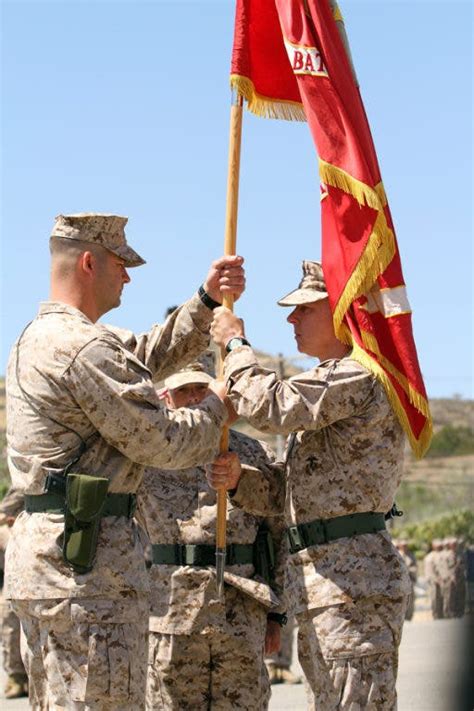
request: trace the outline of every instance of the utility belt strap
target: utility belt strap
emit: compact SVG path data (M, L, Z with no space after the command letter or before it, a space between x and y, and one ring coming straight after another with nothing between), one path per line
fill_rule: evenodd
M177 565L182 566L187 565L199 567L216 566L216 549L214 545L206 544L152 544L152 563L158 565ZM247 564L253 564L254 560L254 548L253 544L231 544L226 547L226 565Z
M40 495L25 495L25 511L28 513L51 513L64 514L65 510L65 496L55 492L48 492ZM136 506L136 495L124 493L108 493L105 499L104 506L100 514L101 517L114 516L122 516L128 518L132 518L134 514Z
M285 534L291 553L295 553L314 545L328 543L337 539L370 533L375 533L386 529L384 513L367 512L365 513L357 513L326 519L316 519L312 521L292 526L286 529Z

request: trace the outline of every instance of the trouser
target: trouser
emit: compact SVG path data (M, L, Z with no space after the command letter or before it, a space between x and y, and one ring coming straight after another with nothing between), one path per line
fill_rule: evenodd
M298 656L307 681L309 711L393 711L397 708L396 693L396 681L398 665L398 651L407 602L406 597L390 599L380 595L343 604L319 608L297 616L299 626L298 641Z
M440 584L432 582L429 585L429 593L431 609L433 619L441 619L444 617L443 604L443 596Z
M26 674L20 651L20 622L17 616L13 611L9 601L5 599L0 594L0 615L1 637L3 656L3 668L8 676L19 674Z
M415 607L415 593L414 584L412 587L412 592L408 595L406 612L405 617L406 620L410 620L413 618Z
M134 594L119 600L92 599L14 600L12 605L20 620L24 634L22 638L22 656L29 679L29 706L37 711L65 710L82 711L126 711L144 709L145 698L147 655L148 601Z
M465 580L455 581L446 583L442 587L443 617L448 618L462 617L465 611L466 595L466 591Z
M293 636L295 625L294 617L290 616L289 615L287 624L281 628L281 643L280 650L272 655L268 655L265 659L266 664L273 664L281 668L290 669L292 662Z
M268 706L270 691L267 672L263 660L263 654L266 623L266 612L260 604L242 593L226 588L226 605L227 621L223 630L208 627L203 630L184 635L149 632L149 661L146 708L150 711L208 711L264 711Z

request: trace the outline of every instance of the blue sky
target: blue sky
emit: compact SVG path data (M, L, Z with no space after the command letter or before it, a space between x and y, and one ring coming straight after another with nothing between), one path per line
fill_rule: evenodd
M203 280L210 260L222 252L225 203L230 93L227 87L235 4L229 0L149 2L118 0L35 2L2 0L2 208L1 223L2 319L0 372L4 372L11 343L48 294L48 238L55 214L84 211L113 212L129 216L128 241L147 259L147 265L133 271L120 308L105 319L141 332L162 319L166 306L184 301ZM341 0L341 5L395 223L414 320L415 337L429 395L472 397L472 6L470 2L432 1ZM246 114L244 119L238 249L246 258L248 289L236 310L246 321L248 337L257 348L292 356L296 354L291 328L285 322L286 312L274 303L299 281L301 260L320 257L319 189L316 154L306 125L258 119Z

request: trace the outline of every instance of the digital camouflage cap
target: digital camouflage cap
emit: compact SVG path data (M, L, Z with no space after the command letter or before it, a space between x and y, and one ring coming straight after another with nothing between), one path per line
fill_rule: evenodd
M205 366L199 362L194 362L169 377L165 381L165 388L168 390L173 390L186 385L193 384L208 385L213 379L210 374L206 371Z
M145 260L126 243L125 228L129 218L117 215L94 213L79 213L70 215L60 215L56 217L51 237L73 240L98 244L123 259L127 268L139 266L145 264Z
M317 262L304 260L302 263L303 276L297 289L292 291L277 302L280 306L296 306L302 304L309 303L324 299L328 297L321 263Z

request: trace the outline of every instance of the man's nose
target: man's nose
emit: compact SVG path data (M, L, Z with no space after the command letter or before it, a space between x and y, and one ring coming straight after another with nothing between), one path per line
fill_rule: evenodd
M132 280L131 279L126 269L124 267L123 269L123 281L124 283L128 283Z
M297 308L295 308L288 316L286 321L292 324L296 323L297 317Z

